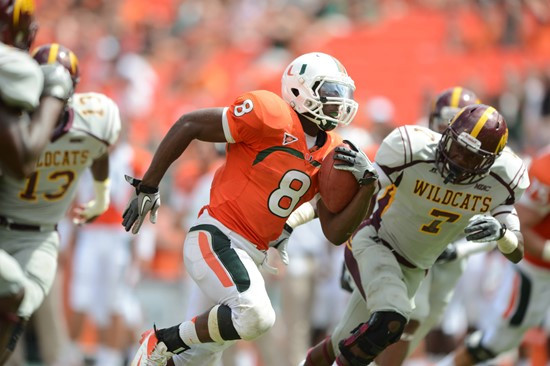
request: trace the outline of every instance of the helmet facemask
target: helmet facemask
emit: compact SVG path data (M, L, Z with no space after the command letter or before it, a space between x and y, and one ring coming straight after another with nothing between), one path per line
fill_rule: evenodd
M481 142L477 139L465 131L458 134L452 127L448 127L444 132L438 146L436 153L436 166L439 172L444 178L444 184L448 183L464 185L472 184L480 181L487 175L491 167L500 153L497 154L481 149Z
M348 85L326 79L320 81L316 81L311 89L311 95L307 95L305 99L304 106L305 110L302 114L311 121L317 124L319 128L325 131L329 131L334 129L340 124L345 126L351 122L357 113L358 104L353 99L353 89Z

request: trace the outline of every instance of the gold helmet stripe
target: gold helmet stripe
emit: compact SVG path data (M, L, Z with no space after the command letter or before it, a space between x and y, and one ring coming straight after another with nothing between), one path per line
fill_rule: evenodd
M48 55L48 58L47 63L50 64L55 63L58 55L59 49L59 44L57 43L52 43L50 47L50 51Z
M462 93L463 89L462 87L455 87L453 90L450 103L450 106L455 108L459 107L460 97Z
M22 12L33 14L34 12L34 0L16 0L14 4L13 15L13 23L16 27L19 23L20 16Z
M496 112L495 108L489 106L476 123L470 135L477 138L478 135L488 119L492 114Z
M75 54L71 51L70 50L69 54L71 69L71 71L73 74L76 73L76 69L78 65L78 60Z
M505 133L501 138L494 153L497 154L498 154L503 150L507 143L508 135L508 130L507 128Z

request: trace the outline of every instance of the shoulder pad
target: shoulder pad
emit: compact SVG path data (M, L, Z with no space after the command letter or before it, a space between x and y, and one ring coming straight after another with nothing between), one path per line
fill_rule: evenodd
M120 133L121 125L120 116L118 107L111 98L99 93L75 93L71 99L70 106L75 113L74 128L84 131L109 145L115 143Z
M280 131L286 129L291 130L292 120L290 113L291 108L283 99L276 94L265 90L259 90L246 93L237 98L233 104L228 108L224 117L230 132L232 141L229 142L251 141L271 135L275 131Z
M509 190L513 192L513 197L510 198L508 204L512 204L518 201L522 194L529 186L530 182L526 166L521 158L514 153L512 149L506 147L497 159L491 168L490 172L492 176L506 186Z
M434 160L434 153L441 135L423 126L410 125L399 127L393 130L383 141L377 151L375 161L380 165L395 168L405 165L418 160Z

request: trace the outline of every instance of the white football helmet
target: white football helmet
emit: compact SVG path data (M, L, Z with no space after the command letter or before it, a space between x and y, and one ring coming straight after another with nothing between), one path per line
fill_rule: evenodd
M352 121L357 112L358 105L353 98L355 87L354 81L348 75L344 67L336 58L324 53L315 52L301 55L289 64L282 76L282 97L294 110L318 125L320 129L327 131L334 129L338 124L347 125Z

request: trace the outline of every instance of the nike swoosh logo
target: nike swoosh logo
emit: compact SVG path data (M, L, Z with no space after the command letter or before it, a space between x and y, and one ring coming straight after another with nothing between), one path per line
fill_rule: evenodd
M147 196L145 196L142 201L140 210L139 214L142 215L144 210L144 208L147 203L147 202L151 202L151 199Z

